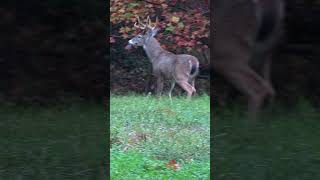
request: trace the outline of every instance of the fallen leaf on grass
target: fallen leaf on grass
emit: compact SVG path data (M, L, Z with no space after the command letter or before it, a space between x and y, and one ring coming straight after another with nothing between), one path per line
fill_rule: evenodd
M181 168L180 165L175 161L177 160L170 160L172 161L168 161L170 162L166 164L166 167L169 168L176 170L179 170Z

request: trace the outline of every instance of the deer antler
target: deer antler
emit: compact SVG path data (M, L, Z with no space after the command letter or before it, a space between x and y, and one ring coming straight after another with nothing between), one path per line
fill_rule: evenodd
M136 16L137 20L138 20L138 22L135 22L134 27L139 28L139 29L145 29L147 26L146 24L144 24L140 20L139 16ZM140 25L137 25L137 23L139 23ZM142 25L142 26L141 26Z
M158 22L158 17L156 17L156 21L152 27L152 25L149 15L147 19L148 25L147 24L148 28L153 29L157 26Z
M156 21L153 26L150 18L150 16L148 16L146 22L148 24L143 24L140 20L139 16L136 15L137 20L134 25L134 27L141 29L145 29L146 27L152 29L153 29L157 26L158 22L158 17L156 17ZM139 26L138 24L139 22Z

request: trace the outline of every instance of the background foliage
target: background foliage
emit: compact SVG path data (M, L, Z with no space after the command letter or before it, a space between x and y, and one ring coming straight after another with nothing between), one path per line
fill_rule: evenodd
M0 46L0 99L11 98L18 100L39 101L55 100L59 97L72 94L90 98L100 98L105 95L107 84L106 74L107 52L110 40L107 31L106 2L96 0L90 1L81 0L77 1L47 0L49 1L31 0L27 2L3 1L0 10L1 41ZM273 62L273 77L278 97L288 102L295 101L296 97L302 95L320 103L319 69L319 47L320 38L319 34L320 27L316 17L320 14L319 1L308 1L292 0L287 2L286 35L282 45ZM146 1L114 0L109 3L115 6L113 10L111 5L111 14L122 7L132 13L138 7L138 14L144 19L149 12L153 21L158 15L162 29L157 38L170 50L176 52L187 52L195 55L201 60L201 72L197 87L205 91L209 91L209 80L204 78L209 78L209 49L204 49L203 45L208 45L208 37L203 37L211 26L207 25L203 31L198 24L206 24L208 20L208 14L205 0L197 1L184 0L170 1L153 0L151 4ZM126 34L130 37L135 34L135 30L131 28L133 24L132 16L126 17L127 12L112 16L109 30L115 42L110 44L111 62L111 88L113 92L145 92L152 83L152 78L148 76L150 72L150 65L142 49L137 49L133 52L123 51L127 41L122 36ZM215 76L215 97L221 102L232 100L236 94L219 76ZM199 45L191 43L192 37L182 34L189 29L189 34L196 32L193 43L199 41L204 44ZM127 27L131 30L120 31L122 27ZM195 51L188 52L188 47L192 47ZM147 5L153 8L140 8ZM179 28L182 21L184 28ZM160 2L165 5L154 5ZM195 49L202 48L200 53ZM129 7L130 2L138 5L133 4ZM171 28L177 28L181 32ZM178 17L179 22L175 23ZM199 20L198 23L192 20Z
M136 21L136 15L145 20L149 15L153 23L158 16L159 22L158 26L161 30L156 37L161 43L163 48L175 53L186 53L194 55L199 58L200 64L200 68L202 75L206 76L207 80L199 81L197 85L198 88L208 92L209 88L209 69L210 59L208 46L209 46L210 15L209 6L209 1L205 0L196 1L186 0L175 1L157 0L148 1L134 0L111 0L110 5L110 35L109 40L111 44L111 88L112 92L125 92L129 90L133 90L137 92L149 91L153 79L150 75L151 73L150 64L141 48L131 52L124 51L124 48L130 38L138 34L140 32L133 26Z

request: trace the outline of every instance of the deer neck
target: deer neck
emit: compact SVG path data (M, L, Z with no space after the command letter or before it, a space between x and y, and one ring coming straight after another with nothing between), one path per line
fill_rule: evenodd
M157 58L161 53L165 51L161 46L160 43L154 38L152 37L150 38L144 43L143 48L145 51L147 55L151 62L152 63L157 60Z

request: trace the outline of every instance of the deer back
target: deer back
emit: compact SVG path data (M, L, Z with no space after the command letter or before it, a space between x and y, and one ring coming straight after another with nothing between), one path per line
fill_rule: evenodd
M214 0L214 10L212 14L214 31L213 36L214 59L213 63L219 63L220 60L227 61L232 61L233 64L239 63L243 63L245 62L236 61L238 56L242 56L242 59L245 59L249 61L251 55L256 51L262 49L261 51L265 51L273 46L273 44L277 38L277 36L280 32L280 24L282 16L281 10L282 8L282 2L279 0ZM223 58L227 55L230 58Z
M153 51L151 47L149 46L146 51L148 55L152 62L153 68L153 73L156 75L160 75L166 78L167 79L188 79L191 70L193 66L198 67L198 61L196 57L187 54L183 54L177 55L163 49L161 50L157 49ZM153 52L148 53L148 51L151 51Z

